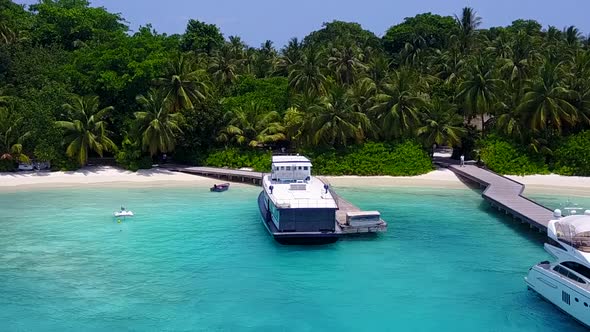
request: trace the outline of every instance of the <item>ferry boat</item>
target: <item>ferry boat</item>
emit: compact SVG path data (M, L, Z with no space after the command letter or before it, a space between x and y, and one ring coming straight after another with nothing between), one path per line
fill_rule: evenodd
M258 198L258 203L263 223L267 230L277 242L284 244L315 244L332 243L338 240L339 233L336 228L336 217L337 203L331 193L328 184L311 175L312 164L309 159L303 156L284 155L272 157L272 168L271 173L264 176L262 183L263 189Z
M562 217L560 209L554 211L554 220L549 221L547 231L549 240L543 247L555 258L554 262L544 261L539 263L531 268L525 280L529 289L534 291L585 326L590 328L590 210L586 210L583 214L574 214Z

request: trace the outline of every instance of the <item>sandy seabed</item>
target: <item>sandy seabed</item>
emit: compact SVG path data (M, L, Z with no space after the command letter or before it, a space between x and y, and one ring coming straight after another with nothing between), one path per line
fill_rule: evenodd
M218 180L160 169L141 170L136 173L113 167L88 167L81 170L72 172L38 172L0 173L0 191L14 191L41 188L85 187L164 187L187 186L210 187L221 181ZM465 189L472 185L461 180L452 172L446 169L439 169L423 175L406 177L378 176L330 176L324 177L330 184L336 187L363 187L367 186L388 187L421 187L434 188ZM525 193L584 196L590 196L590 177L568 177L551 174L551 175L515 176L508 177L526 185Z

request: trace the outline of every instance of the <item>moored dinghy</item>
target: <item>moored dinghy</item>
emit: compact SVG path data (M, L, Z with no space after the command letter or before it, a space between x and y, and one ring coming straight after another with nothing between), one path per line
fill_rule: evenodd
M218 192L227 191L229 188L230 184L228 183L224 183L222 184L214 184L214 186L210 188L210 191L213 192Z

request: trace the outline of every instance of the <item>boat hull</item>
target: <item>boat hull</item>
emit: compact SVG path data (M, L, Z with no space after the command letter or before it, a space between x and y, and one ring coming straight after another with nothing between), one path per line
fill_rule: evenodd
M268 205L265 203L264 192L260 192L258 199L258 202L262 223L268 232L278 243L287 245L294 244L300 244L313 245L328 244L336 242L339 238L339 234L335 232L283 232L279 231L274 223L273 223Z
M561 311L567 314L586 327L590 329L590 317L588 314L590 303L590 298L585 295L582 290L566 281L564 281L559 276L535 266L531 268L525 280L529 290L533 291L538 295L555 306Z
M215 186L210 188L210 191L213 192L223 192L228 190L230 185L229 183L223 183L225 184L215 185Z

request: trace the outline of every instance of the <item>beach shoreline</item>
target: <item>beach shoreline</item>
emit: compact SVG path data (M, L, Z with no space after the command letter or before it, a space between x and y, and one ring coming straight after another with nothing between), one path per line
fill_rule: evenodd
M107 166L100 166L96 167L88 167L77 171L67 172L34 172L0 173L0 192L22 191L40 189L83 188L150 188L173 187L191 187L208 188L221 181L220 180L171 171L157 168L135 172L127 171L119 168Z
M103 188L107 187L118 188L149 188L172 187L210 187L222 180L193 175L157 168L135 172L128 171L115 167L102 166L98 167L88 167L78 171L68 172L46 172L0 173L0 192L21 191L40 189L65 188ZM395 177L391 176L324 176L323 178L334 187L417 187L439 189L462 189L477 188L477 185L461 179L448 169L441 168L423 175ZM551 174L549 175L514 176L507 176L525 185L525 194L550 194L559 195L590 196L590 177L570 177Z

